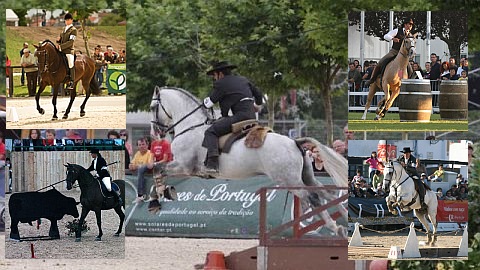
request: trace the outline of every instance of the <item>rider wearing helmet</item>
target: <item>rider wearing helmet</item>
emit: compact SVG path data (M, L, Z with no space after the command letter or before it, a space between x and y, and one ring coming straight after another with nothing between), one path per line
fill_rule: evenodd
M65 54L66 58L67 58L69 71L70 81L66 89L73 90L73 86L75 79L74 55L75 52L74 47L74 42L76 38L77 34L77 29L73 25L73 17L71 13L67 13L64 18L66 26L63 31L57 39L57 43L59 43L58 48L61 52Z
M400 162L407 172L412 179L417 182L417 185L419 189L418 193L419 193L420 201L422 208L424 205L425 188L423 182L418 175L416 168L418 167L419 163L419 159L415 158L411 153L412 153L410 147L404 147L402 152L404 154L397 160Z
M259 110L259 107L255 107L254 103L259 106L262 105L262 93L245 77L231 74L231 70L237 67L225 61L221 61L213 65L213 68L207 72L207 75L212 76L214 81L213 90L209 96L203 100L205 108L211 108L215 103L219 102L222 118L215 122L206 130L202 146L207 148L207 157L205 163L206 168L205 173L211 176L218 174L218 163L219 151L218 138L231 132L231 128L232 124L242 121L256 118L255 111ZM231 110L233 115L229 116L229 110Z
M414 24L413 19L409 18L404 20L403 25L403 29L399 28L394 29L386 34L384 35L384 39L388 41L393 41L393 45L390 51L379 61L377 65L374 69L372 73L371 78L369 84L374 83L377 77L381 71L383 66L385 65L387 60L393 58L398 54L401 47L403 41L405 37L409 35L412 28ZM411 66L409 65L407 65L408 74L414 73Z
M95 176L97 179L102 181L109 192L116 197L120 205L123 205L122 200L116 191L112 191L111 184L111 177L107 169L107 164L105 160L101 155L99 152L99 150L94 148L95 149L91 149L90 153L92 158L93 158L91 165L91 166L86 170L90 172L92 171L96 171Z

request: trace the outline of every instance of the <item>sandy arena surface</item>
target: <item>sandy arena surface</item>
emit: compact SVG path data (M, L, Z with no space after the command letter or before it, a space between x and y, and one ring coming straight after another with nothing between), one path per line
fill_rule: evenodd
M15 107L19 118L19 122L13 122L7 121L7 129L18 129L43 128L64 129L68 128L83 129L121 129L126 127L126 95L118 95L114 96L91 96L87 102L85 109L86 115L80 118L80 107L86 96L76 96L67 120L61 119L68 105L70 97L57 97L58 120L52 121L53 112L52 97L42 96L40 99L40 105L45 111L44 115L39 114L36 108L36 103L34 97L24 98L7 98L7 108ZM11 119L7 116L7 120Z
M349 247L348 257L349 259L358 260L387 259L391 246L398 246L403 249L407 240L408 230L393 234L385 235L381 235L377 233L369 232L361 230L361 236L364 247L359 248L355 247ZM450 233L447 235L440 235L445 233L446 232L440 232L435 247L444 248L458 248L462 237L461 232L457 235ZM416 231L417 239L419 242L419 249L426 248L430 247L421 244L427 241L427 236L423 233ZM420 258L428 260L435 259L450 260L454 259L459 260L466 260L466 257L443 257L441 258Z

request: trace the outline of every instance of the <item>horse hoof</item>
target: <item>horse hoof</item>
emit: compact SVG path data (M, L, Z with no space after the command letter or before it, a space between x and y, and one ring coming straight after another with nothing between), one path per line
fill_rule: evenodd
M81 238L77 238L76 237L75 242L81 242Z
M85 112L81 112L80 115L81 117L85 116L86 113Z
M39 112L42 116L45 112L46 111L42 108L40 108Z
M101 237L95 237L95 241L101 241Z
M64 119L68 119L68 115L65 115L61 118Z
M51 120L53 121L58 120L58 117L57 116L53 116Z

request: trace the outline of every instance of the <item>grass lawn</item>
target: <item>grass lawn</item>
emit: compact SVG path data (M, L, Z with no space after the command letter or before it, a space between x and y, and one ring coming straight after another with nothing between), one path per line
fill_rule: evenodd
M349 118L348 122L349 130L366 131L468 131L468 121L466 120L461 121L441 120L439 114L433 114L431 117L431 121L427 123L405 122L399 122L399 113L388 113L385 118L379 121L371 120L360 120L363 114L364 113L349 113ZM367 113L367 119L373 119L376 115L373 113Z

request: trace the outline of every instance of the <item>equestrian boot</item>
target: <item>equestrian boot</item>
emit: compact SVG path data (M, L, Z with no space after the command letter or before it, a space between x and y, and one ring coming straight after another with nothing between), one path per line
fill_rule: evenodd
M112 194L117 200L120 206L123 205L123 201L122 199L117 192L112 189L111 194L112 192Z
M375 67L372 73L371 78L369 82L369 84L370 84L374 83L379 74L380 70L380 66L378 65L376 66Z
M419 180L417 180L418 185L419 189L418 191L420 200L421 207L422 209L426 209L427 205L426 207L424 200L425 194L425 187L423 181Z
M75 67L71 67L73 68L70 68L70 81L68 85L67 86L67 90L73 90L73 87L75 79Z
M207 158L205 162L205 173L206 175L214 178L214 177L218 176L219 171L218 167L219 167L218 155L207 155Z

